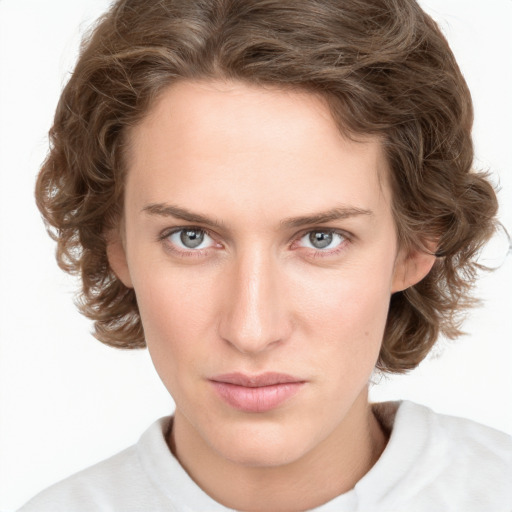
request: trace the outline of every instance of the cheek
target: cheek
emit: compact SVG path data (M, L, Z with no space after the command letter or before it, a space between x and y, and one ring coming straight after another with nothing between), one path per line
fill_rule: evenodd
M359 269L353 268L330 276L328 286L318 287L319 280L312 280L302 287L302 292L296 295L302 298L298 310L303 311L298 315L297 322L304 331L304 339L316 340L314 356L330 367L343 368L343 374L348 378L360 372L365 373L372 371L380 350L388 312L390 297L390 283L391 279L389 266L378 271L379 279L370 277L363 267Z
M301 278L296 280L297 286L293 295L299 298L302 309L313 322L327 326L342 327L355 333L361 330L368 330L385 322L391 294L392 270L392 263L379 265L377 261L370 264L361 261L357 264L344 267L338 271L322 274L318 272L304 272Z
M154 272L151 276L146 276L134 282L138 304L148 348L156 368L163 379L162 371L170 376L194 361L196 354L205 350L208 343L207 335L213 325L212 316L210 310L215 301L213 292L205 281L200 279L190 279L190 274L168 271L163 273Z

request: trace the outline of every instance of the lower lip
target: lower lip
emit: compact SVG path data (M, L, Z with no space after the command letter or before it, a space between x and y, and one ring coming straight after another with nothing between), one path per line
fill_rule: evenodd
M259 387L248 387L227 383L215 381L211 382L218 395L229 405L236 409L246 412L252 412L256 413L269 411L278 407L298 393L305 382L298 382L284 383Z

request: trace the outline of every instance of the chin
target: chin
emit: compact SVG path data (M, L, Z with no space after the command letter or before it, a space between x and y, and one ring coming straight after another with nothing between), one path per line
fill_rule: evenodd
M283 442L273 443L263 443L259 442L255 443L249 440L245 440L238 443L233 443L223 451L222 456L234 464L247 467L260 468L279 467L288 465L300 459L305 455L303 446L283 446Z
M276 467L290 464L302 458L309 450L309 445L313 445L311 432L300 432L297 428L291 429L279 424L265 424L261 422L257 425L247 425L239 426L235 429L227 429L226 434L222 439L216 438L212 446L222 457L235 464L250 467Z

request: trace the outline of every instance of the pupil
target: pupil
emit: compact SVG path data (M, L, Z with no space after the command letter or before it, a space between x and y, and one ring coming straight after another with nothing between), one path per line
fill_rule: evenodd
M312 245L316 248L321 249L326 247L330 245L332 241L333 234L328 232L312 232L309 236L310 241Z
M180 236L181 242L188 248L195 248L199 246L203 242L204 238L204 233L199 230L183 230Z

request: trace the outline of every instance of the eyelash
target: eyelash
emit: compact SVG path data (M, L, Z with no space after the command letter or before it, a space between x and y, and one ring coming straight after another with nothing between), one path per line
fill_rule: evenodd
M343 239L335 249L330 250L326 250L307 248L311 253L307 256L311 258L333 257L346 250L346 245L351 243L353 237L347 232L330 228L318 228L306 230L300 233L293 238L292 245L301 240L305 235L317 232L333 234L339 235ZM206 256L212 248L193 250L187 250L177 249L174 245L169 242L169 238L174 234L179 233L185 230L201 231L214 240L216 238L206 229L195 226L183 226L164 231L159 235L158 240L164 244L166 249L179 257L187 258L188 257L196 257L200 258Z

